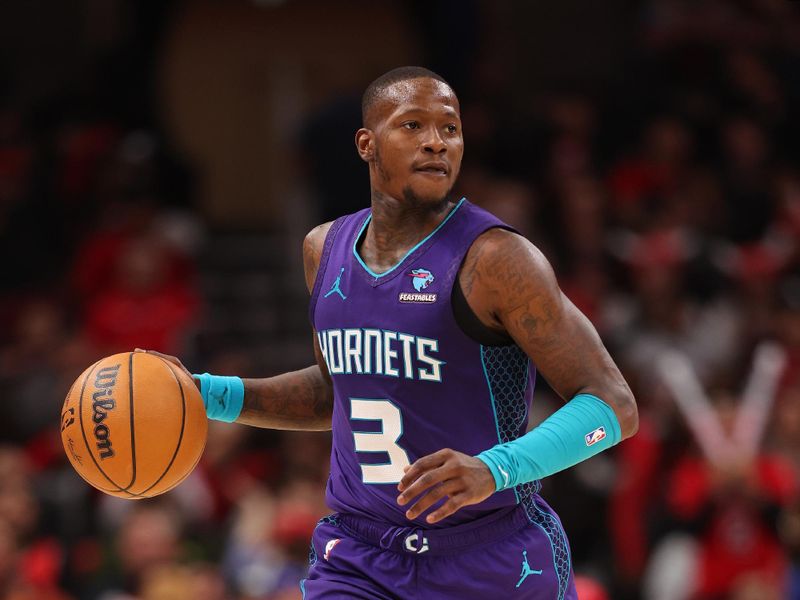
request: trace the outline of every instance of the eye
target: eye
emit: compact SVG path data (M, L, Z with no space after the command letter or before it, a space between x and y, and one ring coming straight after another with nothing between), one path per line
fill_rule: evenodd
M447 128L448 133L453 134L457 133L458 129L456 125L454 124L448 124L446 130Z
M419 125L418 122L414 121L408 121L410 122L403 123L403 127L407 129L412 130L419 129Z

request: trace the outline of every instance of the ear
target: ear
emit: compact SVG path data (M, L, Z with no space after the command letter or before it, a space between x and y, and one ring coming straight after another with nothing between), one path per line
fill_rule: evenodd
M360 157L366 162L372 161L374 154L374 134L372 130L364 128L360 128L356 133L355 138L356 147Z

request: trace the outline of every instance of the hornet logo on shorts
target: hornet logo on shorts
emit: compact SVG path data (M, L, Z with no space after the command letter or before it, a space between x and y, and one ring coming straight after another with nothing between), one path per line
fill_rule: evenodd
M606 432L602 426L585 435L585 441L587 446L591 446L597 443L602 440L606 437Z
M333 549L342 539L331 539L326 543L325 550L323 557L326 561L329 560L330 555Z
M432 303L437 301L437 294L433 293L424 293L423 290L427 289L434 280L434 276L429 270L421 268L417 268L406 274L408 276L412 278L411 282L416 293L406 292L399 293L399 301L405 303Z

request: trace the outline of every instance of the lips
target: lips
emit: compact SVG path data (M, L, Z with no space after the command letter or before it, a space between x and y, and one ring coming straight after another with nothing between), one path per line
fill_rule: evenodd
M445 176L450 172L447 164L439 161L428 162L415 166L415 171L434 175Z

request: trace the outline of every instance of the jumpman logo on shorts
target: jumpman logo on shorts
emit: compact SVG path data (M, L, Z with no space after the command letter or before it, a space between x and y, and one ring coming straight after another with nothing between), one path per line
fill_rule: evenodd
M521 576L519 581L516 585L517 589L529 575L542 575L543 571L541 570L535 570L531 569L527 560L527 551L523 549L523 556Z
M331 288L324 296L324 298L328 298L331 294L335 293L339 294L342 300L346 300L346 296L342 292L340 288L341 281L341 277L344 272L344 267L342 267L339 274L336 278Z

